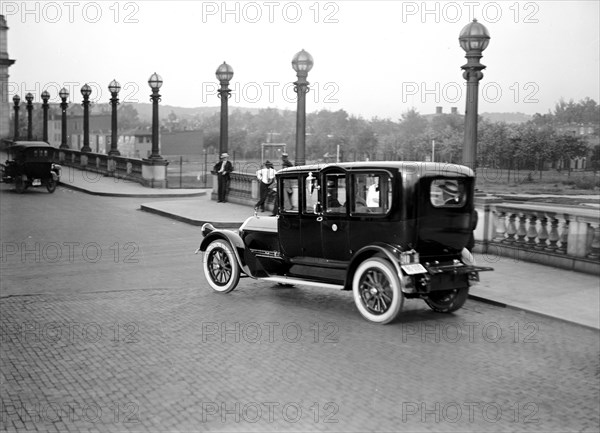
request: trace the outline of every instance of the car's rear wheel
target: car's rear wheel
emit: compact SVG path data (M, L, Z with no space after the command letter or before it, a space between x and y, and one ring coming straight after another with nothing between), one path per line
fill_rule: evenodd
M233 249L229 243L222 239L217 239L210 243L204 254L203 265L204 273L210 286L216 291L224 293L230 292L237 286L240 276L240 267L235 256Z
M362 316L370 321L381 324L387 324L394 320L402 309L404 298L401 288L401 282L394 268L390 262L382 258L374 257L366 260L359 265L354 275L352 285L354 300L357 307Z
M57 181L52 177L53 178L49 178L46 183L46 187L49 193L53 193L56 189L57 185Z
M449 313L460 309L465 303L468 297L469 287L431 293L425 301L432 310L443 313Z
M15 179L15 189L17 193L21 194L25 191L26 187L26 182L23 178L22 176L16 176Z

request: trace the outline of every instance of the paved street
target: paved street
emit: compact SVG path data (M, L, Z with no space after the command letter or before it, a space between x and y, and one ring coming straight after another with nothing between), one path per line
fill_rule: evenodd
M10 185L0 184L0 233L2 240L0 308L0 430L5 431L317 431L340 432L379 431L525 431L529 432L598 431L600 427L600 345L598 331L549 318L469 300L464 308L452 315L435 314L420 300L408 300L401 320L389 326L377 326L364 321L354 307L351 293L303 287L287 288L246 279L231 294L218 294L210 290L201 272L201 256L192 254L200 240L199 228L138 210L141 199L93 196L61 187L53 194L36 189L18 196Z

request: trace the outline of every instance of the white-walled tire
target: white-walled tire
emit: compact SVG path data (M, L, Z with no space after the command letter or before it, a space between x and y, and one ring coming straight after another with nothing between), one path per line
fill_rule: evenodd
M377 257L373 257L366 260L359 265L353 277L352 287L355 304L363 317L372 322L380 324L387 324L394 320L402 309L404 298L401 288L401 282L393 266L387 260Z
M231 245L226 241L222 239L217 239L211 242L204 253L203 262L203 268L205 276L210 286L216 291L223 293L227 293L233 290L237 286L240 276L240 267Z

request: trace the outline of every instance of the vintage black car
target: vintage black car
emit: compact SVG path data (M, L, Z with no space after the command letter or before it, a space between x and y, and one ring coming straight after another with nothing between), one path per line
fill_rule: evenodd
M478 272L493 269L475 266L466 247L471 239L476 219L474 208L474 173L466 166L416 162L356 162L292 167L278 171L276 178L280 205L277 217L250 216L237 231L215 229L210 223L202 227L203 239L197 251L204 252L203 269L210 286L218 292L229 292L235 288L241 275L279 283L338 288L353 291L354 301L360 313L369 321L385 324L395 319L401 310L405 298L421 298L436 312L451 312L461 308L467 299L470 285L478 280Z
M54 192L60 179L61 171L60 165L54 163L56 148L43 141L17 141L7 149L9 153L9 160L5 162L2 178L4 182L14 182L16 191L21 194L29 187L45 186L50 193Z

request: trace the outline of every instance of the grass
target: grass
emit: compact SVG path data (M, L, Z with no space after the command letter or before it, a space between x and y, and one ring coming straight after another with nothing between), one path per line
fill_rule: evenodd
M565 171L548 170L541 173L537 172L533 173L528 171L511 172L509 181L508 172L490 169L478 169L477 174L476 188L480 191L513 200L518 199L530 202L540 202L567 205L578 205L582 203L600 204L600 174L589 171L573 171L569 174ZM538 197L516 198L516 194L540 195ZM549 197L545 195L556 195L561 197ZM576 196L589 196L584 199Z

